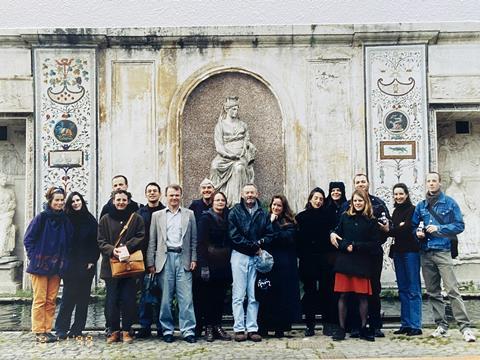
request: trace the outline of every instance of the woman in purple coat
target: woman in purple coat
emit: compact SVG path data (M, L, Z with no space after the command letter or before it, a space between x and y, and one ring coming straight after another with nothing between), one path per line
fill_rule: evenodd
M60 283L60 279L64 274L67 267L67 258L73 235L73 227L63 210L65 195L63 188L51 187L45 194L47 201L45 209L32 220L25 233L24 242L28 263L27 271L31 276L33 292L32 315L32 332L36 334L36 342L54 342L58 338L51 333L56 304L56 299Z

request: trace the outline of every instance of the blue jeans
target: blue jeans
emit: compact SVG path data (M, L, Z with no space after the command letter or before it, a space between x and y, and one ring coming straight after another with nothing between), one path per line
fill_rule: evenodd
M160 299L151 294L146 288L149 280L149 276L150 275L146 274L143 279L142 289L141 296L139 302L139 322L142 328L146 329L150 329L156 318L157 331L161 331L159 316Z
M396 253L395 251L394 256L394 263L401 306L401 327L404 328L421 329L422 319L422 302L421 293L420 270L420 254L416 252Z
M163 335L173 334L174 330L174 322L172 312L172 305L174 293L176 297L179 309L179 326L183 337L194 335L194 331L196 324L195 316L192 297L192 273L185 270L183 266L181 253L168 252L166 262L160 274L160 281L162 289L162 296L160 308L160 321L163 331Z
M259 304L255 297L255 282L257 273L254 263L254 257L243 254L232 249L231 260L232 274L233 278L232 295L232 310L234 318L234 332L244 332L246 328L247 332L258 332L257 317ZM245 296L246 294L248 302L247 306L246 323L245 322L244 302Z

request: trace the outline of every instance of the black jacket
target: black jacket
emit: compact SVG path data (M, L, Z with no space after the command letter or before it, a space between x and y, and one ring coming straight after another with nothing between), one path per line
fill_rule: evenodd
M212 204L207 205L203 200L204 199L195 199L197 200L193 200L189 207L189 209L193 211L196 220L197 226L198 227L200 219L203 213L207 211L211 208Z
M316 254L324 254L327 252L337 250L331 245L329 236L332 225L332 219L326 207L324 206L317 209L313 208L307 209L301 212L295 217L298 225L298 254L299 258L307 257Z
M87 264L91 263L96 264L100 254L100 251L97 242L97 232L98 224L94 216L87 211L80 214L73 213L72 215L67 215L73 226L73 240L69 255L69 261L65 277L76 278L94 274L95 265L91 270L87 272Z
M152 207L148 206L148 204L140 208L137 212L142 218L144 223L145 229L145 235L144 240L142 244L142 252L145 260L146 258L146 253L149 242L150 229L152 214L157 211L161 210L165 208L165 206L160 202L158 206L156 207Z
M228 209L226 208L223 217L217 214L211 209L203 213L199 220L198 233L198 256L199 268L205 267L209 267L210 275L210 279L231 279L231 267L230 263L231 249L231 244L228 233Z
M379 219L384 212L388 220L390 229L393 229L393 223L388 209L384 201L378 197L370 194L368 194L372 205L373 214L376 219ZM389 235L378 228L379 234L378 233L379 242L377 247L373 251L373 253L379 255L383 255L383 249L381 245L385 243ZM343 204L341 211L342 213L347 211L350 205L350 200L349 200Z
M334 232L343 239L338 241L340 252L337 257L334 269L335 272L367 278L371 277L371 272L372 256L376 253L376 249L379 245L379 231L377 222L375 218L370 219L362 215L358 214L351 216L344 212L341 217L338 225ZM349 245L353 246L353 252L346 251Z
M391 247L391 251L399 253L412 252L419 252L419 244L412 232L412 218L415 207L411 204L405 204L405 203L396 206L392 214L392 221L395 227L389 231L388 235L394 237L394 243ZM403 222L402 226L399 225Z
M261 246L260 245L261 242L267 244L271 242L273 234L272 225L270 221L269 216L262 208L260 203L257 199L258 208L252 216L246 208L243 198L241 202L235 205L231 210L229 216L229 235L232 242L232 249L249 256L254 256Z

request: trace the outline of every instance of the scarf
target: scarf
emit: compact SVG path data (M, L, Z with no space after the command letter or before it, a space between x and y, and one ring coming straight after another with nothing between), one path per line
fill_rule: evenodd
M438 191L438 192L432 194L429 192L427 192L426 197L427 202L430 208L432 208L437 202L440 196L441 192L442 191Z

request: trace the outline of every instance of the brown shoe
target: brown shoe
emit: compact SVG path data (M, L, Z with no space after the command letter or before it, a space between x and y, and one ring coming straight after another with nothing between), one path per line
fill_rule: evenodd
M232 337L220 326L215 326L213 330L214 330L214 337L221 340L226 341L231 341Z
M107 338L107 344L109 344L117 342L120 340L120 332L118 331L114 331L116 332L112 332Z
M133 342L133 338L132 337L128 331L122 331L122 341L123 343L127 343L128 344Z
M247 337L244 332L235 332L234 336L234 340L238 342L242 342L247 340Z
M262 337L256 332L248 332L248 336L247 334L248 339L254 342L258 342L262 341Z

